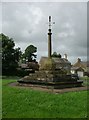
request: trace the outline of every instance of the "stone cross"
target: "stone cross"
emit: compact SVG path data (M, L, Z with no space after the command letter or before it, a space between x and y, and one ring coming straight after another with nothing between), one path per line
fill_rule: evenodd
M52 24L51 20L51 16L49 16L49 20L48 21L49 25L48 32L48 58L51 58L52 49L51 40L51 34L52 36L51 29ZM53 24L55 24L54 21Z

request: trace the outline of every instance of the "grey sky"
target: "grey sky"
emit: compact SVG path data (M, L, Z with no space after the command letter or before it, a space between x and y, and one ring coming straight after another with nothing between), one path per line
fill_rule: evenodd
M59 53L63 56L65 53L68 54L68 58L71 63L76 62L76 60L79 56L82 60L86 60L87 58L87 3L81 2L78 3L74 2L56 2L52 3L52 2L47 3L47 2L42 3L40 2L34 3L30 2L26 3L27 2L21 3L17 2L13 3L9 2L3 2L2 5L2 32L10 37L11 37L14 39L16 46L16 47L20 47L23 52L28 45L32 44L36 46L38 50L37 55L37 60L39 60L41 56L47 56L47 38L48 26L47 22L48 20L48 16L51 15L52 17L52 21L55 21L55 23L52 27L52 45L53 51L55 51Z

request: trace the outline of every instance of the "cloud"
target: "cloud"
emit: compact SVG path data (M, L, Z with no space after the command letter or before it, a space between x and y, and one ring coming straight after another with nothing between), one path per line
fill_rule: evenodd
M2 6L2 27L3 33L13 38L16 44L16 47L20 46L23 52L25 50L27 46L31 44L35 45L38 49L37 56L39 57L37 58L38 60L42 57L40 56L47 56L47 44L48 20L48 16L51 15L52 17L52 21L56 23L53 25L52 26L52 45L53 51L56 51L63 55L63 54L67 53L68 55L69 60L72 62L76 61L77 56L78 57L80 57L84 60L87 59L87 53L86 55L87 47L87 3L81 3L83 2L77 3L71 3L73 2L65 3L58 3L54 2L44 3L34 3L30 2L32 3L3 3Z

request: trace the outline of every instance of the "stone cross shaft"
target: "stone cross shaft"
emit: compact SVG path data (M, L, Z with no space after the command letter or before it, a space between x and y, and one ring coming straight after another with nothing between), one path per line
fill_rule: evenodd
M48 35L48 58L51 58L52 49L51 40L51 34L52 36L51 29L51 16L49 16L49 22Z

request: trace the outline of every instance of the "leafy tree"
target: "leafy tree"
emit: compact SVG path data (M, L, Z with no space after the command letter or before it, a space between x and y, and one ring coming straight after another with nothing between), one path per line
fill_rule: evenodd
M61 58L61 54L59 53L58 55L57 52L55 52L50 56L53 57Z
M33 46L34 45L30 45L25 49L25 53L23 55L23 59L24 57L26 61L27 60L29 62L35 61L35 58L38 56L34 54L37 52L37 47Z
M15 44L12 38L10 38L2 33L1 35L0 33L0 41L2 38L2 73L5 74L14 73L15 72L17 67L18 67L18 62L20 58L21 54L20 48L18 48L14 49Z

